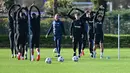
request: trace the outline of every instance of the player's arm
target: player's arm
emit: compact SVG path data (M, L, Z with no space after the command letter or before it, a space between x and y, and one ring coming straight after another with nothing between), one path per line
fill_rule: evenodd
M104 21L106 11L105 7L103 10L103 13L102 24Z
M75 8L75 10L77 10L81 12L82 13L84 13L84 11L78 8Z
M17 19L21 18L20 17L20 13L22 12L23 8L23 7L18 11L17 15Z
M29 10L29 17L32 18L31 16L31 12L33 7L32 5Z
M75 9L72 8L67 14L67 15L70 19L75 20L75 17L71 15L71 12Z
M8 14L10 18L11 16L11 11L14 7L16 5L12 5L9 9Z
M52 24L48 31L46 35L46 39L47 37L53 30L53 22Z
M39 8L38 7L34 5L35 9L36 8L38 12L38 16L40 19L41 14Z
M73 33L74 23L72 21L70 29L70 38L72 38Z

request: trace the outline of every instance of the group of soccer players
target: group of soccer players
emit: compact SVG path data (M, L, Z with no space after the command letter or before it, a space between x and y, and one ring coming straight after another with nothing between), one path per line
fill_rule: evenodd
M39 47L40 35L40 18L41 16L39 8L34 4L29 7L30 8L24 7L19 6L21 5L15 4L10 7L8 17L9 15L9 32L10 46L12 54L12 58L16 57L17 55L18 60L22 60L27 59L27 48L30 42L30 45L31 61L34 61L34 46L35 46L37 54L37 56L36 60L39 61L40 59L40 51ZM98 10L99 11L95 12L90 9L83 11L77 8L72 8L69 12L68 14L64 14L64 16L66 16L71 19L72 19L72 23L70 29L70 38L72 38L73 46L73 52L74 50L73 56L75 56L77 55L76 50L77 46L79 47L78 52L78 57L80 58L83 54L84 56L84 49L86 46L87 39L88 39L89 45L90 55L92 58L96 58L96 49L98 46L99 45L101 50L100 57L101 58L103 58L103 53L104 49L103 44L103 23L105 14L105 10L106 8L102 5L101 5ZM56 57L60 57L62 35L66 35L63 22L60 19L60 17L58 13L56 15L55 13L54 19L50 28L47 33L46 38L47 38L49 34L53 31L55 44L55 47L57 51L57 53ZM78 10L79 12L77 12L73 15L70 13L74 10ZM37 15L36 13L32 13L32 9L35 8L37 11ZM30 36L32 33L32 37ZM80 11L81 14L79 14ZM15 49L15 54L14 52ZM24 57L25 54L25 59ZM66 36L65 37L66 39Z
M37 56L36 60L39 61L40 59L40 51L39 47L40 33L40 14L41 16L39 8L35 5L34 4L29 7L31 8L23 7L19 6L21 5L15 4L11 6L8 13L9 19L9 34L10 46L12 54L12 58L16 57L19 59L17 60L22 60L27 59L27 52L28 52L27 48L29 44L30 34L32 34L32 38L30 42L31 43L30 45L31 47L30 46L31 50L31 61L34 61L34 45L35 47L37 52ZM32 13L32 8L36 8L38 12L38 14L34 13ZM15 54L14 52L15 49ZM24 57L25 54L25 59ZM30 26L29 24L30 22Z
M73 46L73 50L74 52L73 56L76 56L76 50L77 46L79 47L78 50L78 56L79 58L84 55L84 48L86 47L87 37L88 39L89 45L90 55L92 58L96 58L96 49L99 45L100 49L100 58L103 58L104 47L103 46L104 37L103 32L103 23L105 15L106 8L104 7L106 6L101 5L98 10L97 12L90 10L92 9L88 9L84 11L83 11L77 8L72 8L67 15L64 15L70 18L71 20L72 18L72 22L70 32L71 30L70 34L70 38L72 38ZM77 12L73 15L75 16L71 15L71 13L73 10L77 10L80 11L78 12ZM80 12L81 13L79 16L79 13Z
M103 44L104 37L103 32L103 23L105 14L105 10L106 8L102 5L101 5L96 13L90 9L85 10L87 11L83 11L77 8L73 8L67 13L69 14L62 14L62 15L67 17L71 19L72 19L72 23L70 29L70 38L72 38L73 45L73 49L74 53L73 56L76 56L77 55L76 50L77 46L79 47L78 52L78 56L79 58L84 55L84 49L86 46L87 38L89 42L90 57L91 56L92 58L96 58L96 49L98 46L99 45L101 50L100 57L101 58L103 58L103 53L104 49ZM46 36L47 39L47 36L51 33L49 32L53 31L55 44L55 47L57 51L57 53L56 57L60 57L61 44L62 34L63 32L65 36L66 35L65 32L63 22L60 20L59 15L60 14L56 14L54 17L54 21L53 21L51 26ZM73 14L75 15L70 14L74 11L72 10L76 10L80 12L77 12ZM79 14L80 13L82 14Z

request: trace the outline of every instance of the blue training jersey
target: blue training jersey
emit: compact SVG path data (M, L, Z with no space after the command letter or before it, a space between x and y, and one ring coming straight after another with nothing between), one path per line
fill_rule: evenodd
M47 34L48 36L51 32L52 30L53 32L54 37L61 37L63 33L65 34L64 26L62 22L59 20L56 21L55 19L52 23L52 24Z

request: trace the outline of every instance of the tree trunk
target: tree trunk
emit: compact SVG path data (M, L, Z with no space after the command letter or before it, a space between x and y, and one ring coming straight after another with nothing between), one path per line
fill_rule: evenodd
M54 0L54 3L53 8L54 6L53 11L54 16L57 12L57 0Z

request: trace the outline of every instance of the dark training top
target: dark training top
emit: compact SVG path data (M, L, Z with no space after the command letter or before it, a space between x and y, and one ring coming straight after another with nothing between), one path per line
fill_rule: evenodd
M48 36L51 32L52 30L55 37L59 37L59 39L62 35L62 34L66 35L63 23L59 20L56 21L55 19L52 23L52 24L47 34Z
M40 11L38 8L39 7L34 6L31 6L30 10L29 11L30 18L31 30L33 34L33 35L38 34L40 34L40 14L41 16ZM38 12L38 17L37 15L34 19L31 15L31 11L33 7L35 7L36 8Z
M18 5L14 4L16 5L12 5L9 10L8 14L9 18L9 31L16 33L14 32L16 32L15 27L16 29L16 15L18 11L20 8L20 5ZM12 14L14 15L12 17L11 15L11 11L15 6L19 7L19 9Z
M17 33L22 35L27 34L28 34L28 15L25 14L25 18L21 18L20 16L20 12L21 13L23 9L27 11L28 12L26 8L21 8L19 11L17 17L18 15L17 20Z
M103 23L105 15L105 8L103 9L99 8L95 16L94 21L94 33L98 34L102 34L103 32ZM100 22L97 18L100 14L100 13L98 12L102 12L102 16L103 14L102 19Z
M85 30L85 27L82 21L78 19L79 20L74 20L72 23L71 27L71 31L70 35L72 35L74 37L81 38L82 35Z
M95 13L93 10L90 14L90 17L86 17L86 13L83 14L80 18L85 24L87 20L89 27L89 32L92 32L93 34L93 25L94 21L93 21Z

